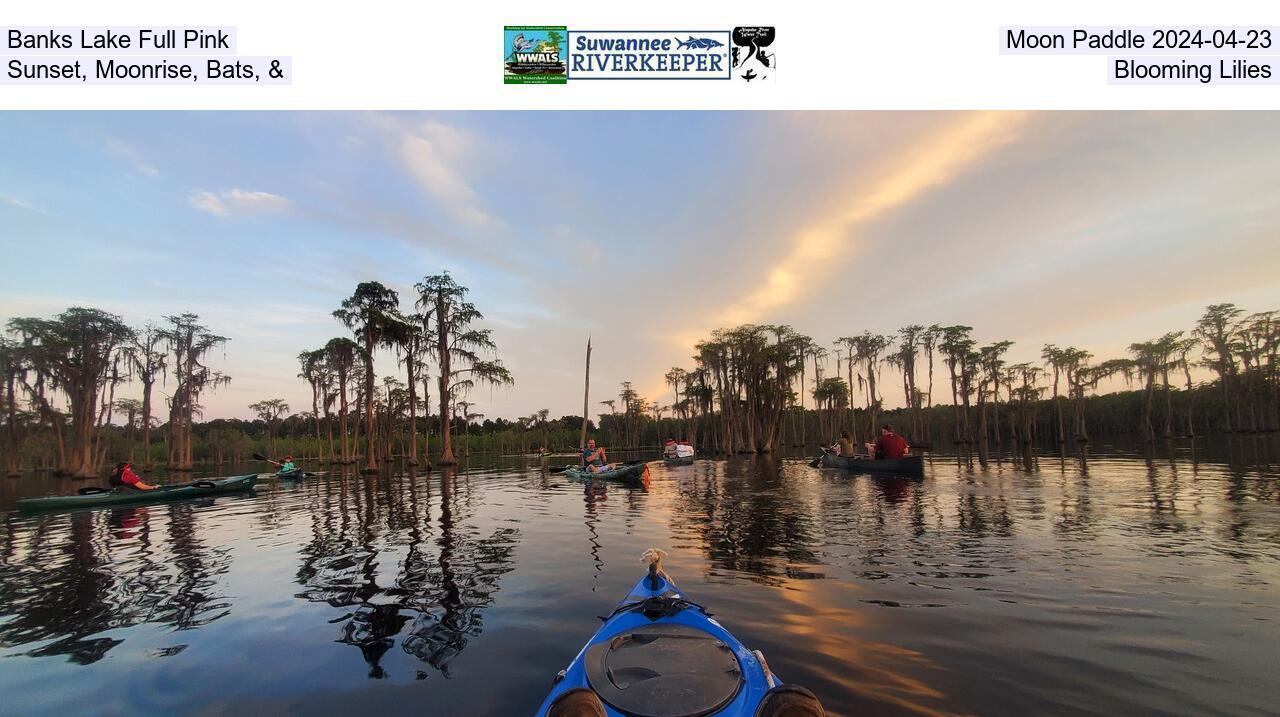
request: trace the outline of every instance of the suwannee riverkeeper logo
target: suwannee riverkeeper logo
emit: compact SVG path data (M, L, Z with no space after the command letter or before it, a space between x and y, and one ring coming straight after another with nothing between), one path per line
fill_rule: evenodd
M736 80L743 83L765 83L771 81L776 69L775 28L771 26L739 26L732 29L614 30L576 30L563 26L525 26L504 26L503 58L504 84L561 84L577 80Z

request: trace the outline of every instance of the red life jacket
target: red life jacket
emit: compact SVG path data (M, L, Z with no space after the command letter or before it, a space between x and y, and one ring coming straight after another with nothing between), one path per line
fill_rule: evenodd
M140 482L140 478L127 466L120 471L113 473L109 481L110 485L114 487L135 487Z

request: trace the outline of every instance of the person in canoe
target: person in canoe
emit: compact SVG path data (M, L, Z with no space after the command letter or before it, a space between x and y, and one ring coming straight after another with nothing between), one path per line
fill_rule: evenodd
M590 439L582 452L582 463L591 473L598 473L603 471L612 470L616 467L614 464L608 463L607 454L604 447L597 447L595 439Z
M664 458L674 458L678 457L677 446L675 439L669 437L664 443L663 454Z
M901 458L909 454L909 446L906 440L897 434L891 424L883 424L881 431L881 435L873 445L873 459L896 459Z
M838 453L840 457L857 457L857 448L852 437L848 431L842 431L838 440L829 447L828 452Z
M131 461L118 462L109 480L110 487L114 490L136 490L145 491L154 490L159 486L152 486L142 481L131 469L132 465Z

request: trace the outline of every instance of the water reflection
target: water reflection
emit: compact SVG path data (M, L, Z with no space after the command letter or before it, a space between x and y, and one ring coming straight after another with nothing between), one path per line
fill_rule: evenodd
M442 472L341 475L294 485L265 484L257 496L45 516L5 515L0 544L0 658L0 684L16 713L82 712L122 680L165 686L166 712L334 712L422 704L442 714L520 714L544 695L549 677L575 653L601 613L635 581L638 553L653 544L668 549L676 579L788 678L816 689L836 714L1073 713L1096 709L1095 699L1122 713L1267 712L1274 686L1269 655L1280 636L1280 477L1271 463L1278 451L1242 440L1212 444L1201 441L1126 447L1098 443L1037 453L989 451L983 461L930 455L923 480L810 469L806 460L738 456L671 470L656 465L649 491L602 483L571 483L539 466L484 464ZM149 711L139 695L123 693L117 712Z
M331 622L340 625L338 642L360 648L372 679L388 677L380 662L402 631L401 649L447 676L450 663L483 628L483 609L493 602L500 578L513 568L513 552L521 534L514 528L500 528L482 536L465 522L474 505L469 484L458 475L451 467L438 474L368 477L349 489L349 481L324 483L312 507L313 539L301 549L303 560L296 579L303 588L296 597L348 610ZM382 529L389 532L387 543L405 548L404 557L381 585L384 551ZM433 506L439 518L432 521Z
M10 533L0 571L0 597L8 617L0 625L0 645L37 645L25 653L31 656L65 656L74 663L85 665L95 663L123 641L113 637L93 637L99 633L145 623L157 623L181 630L194 629L228 614L229 599L219 591L220 578L231 562L226 550L209 545L198 533L197 513L207 502L80 512L23 522L9 521Z
M720 465L702 464L704 470L679 489L679 501L674 505L673 528L696 539L705 551L709 564L715 568L743 573L767 583L776 583L781 577L804 577L795 565L817 562L814 507L806 499L809 493L788 475L777 460L766 457L754 458Z
M583 484L584 522L588 535L588 541L591 546L590 553L594 570L593 581L598 579L605 566L601 551L602 547L598 528L600 521L599 511L605 507L608 496L608 486L603 482L586 480ZM592 591L597 590L593 583Z

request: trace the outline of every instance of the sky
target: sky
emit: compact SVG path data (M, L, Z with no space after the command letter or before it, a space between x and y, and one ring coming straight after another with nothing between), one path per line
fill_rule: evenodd
M547 407L553 416L581 414L584 344L592 338L592 413L628 380L648 399L673 401L662 375L673 366L692 367L693 345L714 329L748 322L788 324L822 343L868 330L888 334L909 323L969 324L978 342L1013 340L1009 361L1037 360L1043 343L1084 347L1101 359L1122 356L1128 344L1191 326L1207 304L1231 301L1250 311L1280 309L1280 113L612 112L505 112L478 113L8 112L0 114L0 249L6 269L0 291L0 317L49 316L76 304L116 312L133 326L190 311L231 341L212 360L233 382L205 397L206 417L251 417L250 402L283 397L295 411L310 410L310 388L298 377L297 355L347 331L330 315L361 281L377 280L398 291L407 310L419 279L448 269L470 292L515 379L514 387L475 389L473 412L511 419ZM399 373L390 354L379 357L378 376ZM890 406L902 389L885 388Z

